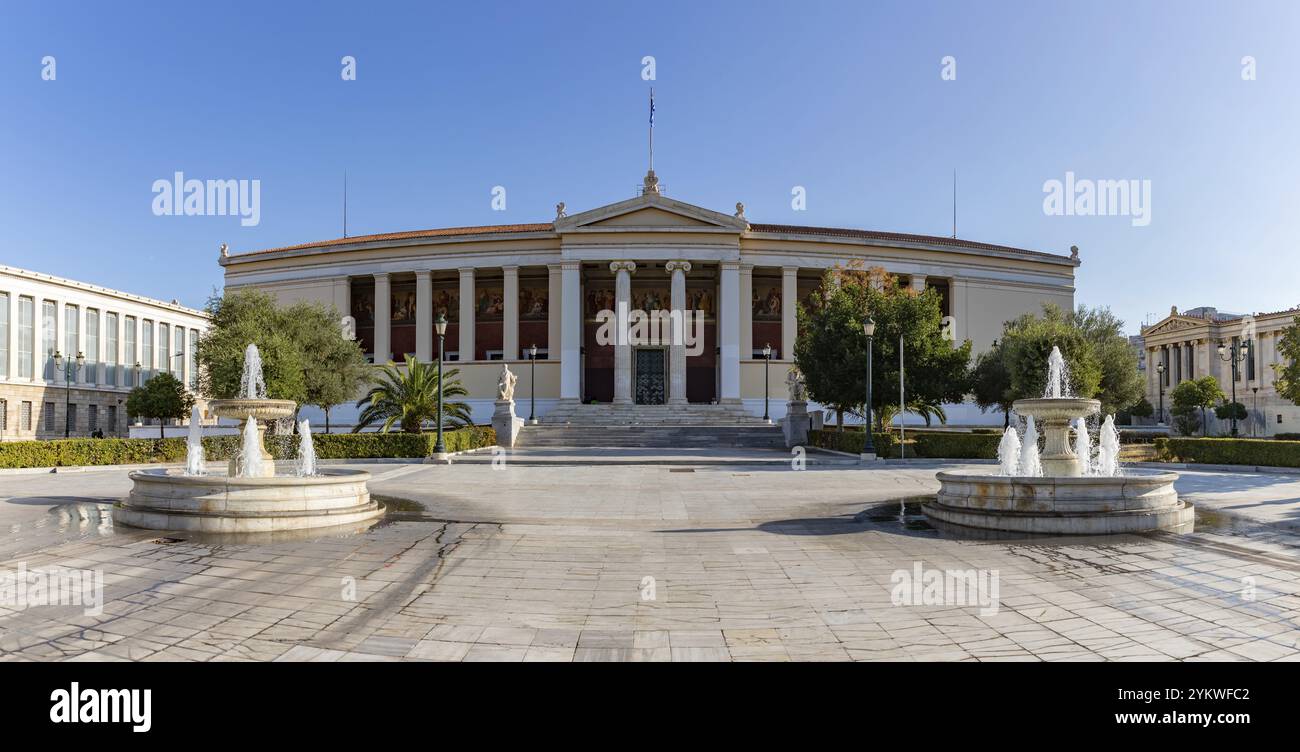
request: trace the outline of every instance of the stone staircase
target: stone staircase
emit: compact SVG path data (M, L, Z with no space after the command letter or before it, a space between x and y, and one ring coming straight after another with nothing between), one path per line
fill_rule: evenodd
M678 448L739 448L784 449L784 440L780 428L746 412L741 405L694 404L683 406L648 405L574 404L557 405L537 425L523 426L516 445L523 448L561 447Z

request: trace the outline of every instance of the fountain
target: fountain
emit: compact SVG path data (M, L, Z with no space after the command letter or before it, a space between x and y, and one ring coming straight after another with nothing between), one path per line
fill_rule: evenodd
M940 490L934 502L924 505L925 512L934 519L957 526L1037 534L1112 534L1190 528L1194 514L1192 505L1179 499L1173 486L1178 474L1170 472L1119 472L1119 435L1112 416L1106 416L1099 429L1096 462L1092 458L1092 440L1088 433L1087 418L1101 411L1097 400L1072 396L1067 366L1058 348L1053 347L1048 364L1048 382L1042 398L1017 400L1013 404L1014 411L1025 419L1024 437L1019 441L1013 440L1014 427L1009 428L998 447L999 474L938 472ZM1043 450L1039 452L1038 435L1040 425L1043 433ZM1074 430L1073 448L1069 435Z
M241 450L229 462L226 474L210 474L204 468L198 408L191 419L185 470L155 469L130 472L133 487L129 496L114 506L113 521L133 527L229 534L287 532L367 523L382 514L382 508L370 498L367 486L370 474L360 470L318 467L307 420L300 422L299 454L293 475L276 475L275 461L265 448L263 421L292 417L297 405L291 400L267 399L260 354L254 344L246 348L239 397L212 401L208 404L217 415L243 421Z

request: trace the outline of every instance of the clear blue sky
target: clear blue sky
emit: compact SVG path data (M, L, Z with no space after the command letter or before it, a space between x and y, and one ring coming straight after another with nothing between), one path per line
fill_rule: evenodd
M221 283L216 247L227 241L235 252L340 236L341 175L350 174L349 234L459 225L549 221L559 200L575 212L630 197L645 170L647 83L640 77L642 56L657 58L656 167L670 196L726 212L741 199L751 221L829 225L945 235L951 232L951 173L959 171L959 236L1062 253L1081 246L1078 302L1111 306L1135 330L1145 316L1204 304L1242 312L1282 309L1300 303L1300 192L1296 188L1300 133L1300 4L1247 2L681 3L588 3L64 3L4 2L0 20L0 262L197 306ZM155 217L151 185L179 170L188 177L261 179L261 223L242 228L237 217ZM1151 180L1151 223L1135 228L1128 217L1046 216L1042 184L1069 171L1081 178ZM357 58L357 81L340 80L342 56ZM807 211L791 210L790 189L807 187ZM492 211L490 190L507 188L507 212ZM1241 58L1256 58L1257 81L1242 81ZM57 80L43 82L41 58L56 57ZM957 80L942 81L940 60L957 60Z

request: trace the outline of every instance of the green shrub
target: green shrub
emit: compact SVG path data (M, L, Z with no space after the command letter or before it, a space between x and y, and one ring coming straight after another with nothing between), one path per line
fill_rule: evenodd
M1155 441L1157 454L1165 461L1179 461L1191 463L1252 465L1261 466L1300 467L1300 443L1279 440L1216 438L1162 438Z
M811 430L809 434L809 444L816 447L855 454L861 454L866 434L860 430L847 431L823 430ZM892 433L873 433L873 442L877 456L881 458L893 458L898 456L898 442Z
M1300 433L1278 433L1269 438L1277 440L1296 441L1300 441Z
M955 459L996 459L998 446L1001 440L1001 435L951 432L921 432L915 436L915 452L917 457Z
M8 442L0 443L0 468L29 468L184 462L186 454L186 440L179 438L162 439L78 439ZM370 433L352 434L313 434L313 442L319 459L422 458L431 456L436 442L435 433ZM448 452L458 452L494 445L497 439L491 427L474 426L444 432L444 442ZM242 437L237 434L203 437L205 460L214 462L227 461L240 451ZM266 449L276 461L296 459L300 439L297 435L266 436Z

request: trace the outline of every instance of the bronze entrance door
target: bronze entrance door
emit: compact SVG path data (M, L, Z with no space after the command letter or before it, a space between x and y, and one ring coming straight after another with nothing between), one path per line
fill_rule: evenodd
M666 348L635 348L634 353L633 393L635 404L661 405L666 403Z

